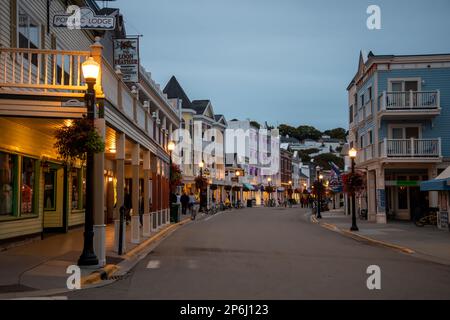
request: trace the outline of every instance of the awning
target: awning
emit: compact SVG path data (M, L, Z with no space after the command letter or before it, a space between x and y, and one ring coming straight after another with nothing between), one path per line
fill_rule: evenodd
M421 183L420 186L421 191L450 191L450 167L447 168L447 169L442 172L439 176L432 180L426 181Z
M243 183L244 191L254 191L254 187L250 184L246 183Z

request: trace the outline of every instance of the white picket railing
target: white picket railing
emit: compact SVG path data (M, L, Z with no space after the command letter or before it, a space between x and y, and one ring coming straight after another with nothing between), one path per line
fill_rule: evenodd
M82 74L81 66L90 54L88 51L72 51L31 49L17 48L0 48L0 87L9 88L26 88L32 91L69 91L73 92L84 91L86 88Z
M379 98L380 106L382 110L405 110L434 109L438 109L440 106L440 90L434 91L419 91L397 92L384 92Z
M435 139L385 139L380 145L380 151L383 157L388 157L393 158L397 157L426 158L441 157L441 138Z

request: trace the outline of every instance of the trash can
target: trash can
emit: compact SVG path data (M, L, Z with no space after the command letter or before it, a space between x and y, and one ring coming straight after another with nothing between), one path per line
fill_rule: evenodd
M180 204L176 203L172 203L171 205L170 216L170 222L175 223L181 222L179 221L181 220L180 213Z
M252 201L253 200L249 199L247 201L247 207L252 207Z

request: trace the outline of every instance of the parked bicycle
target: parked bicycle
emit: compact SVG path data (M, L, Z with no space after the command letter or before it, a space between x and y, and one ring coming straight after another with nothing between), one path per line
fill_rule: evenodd
M414 221L415 225L419 227L423 227L426 225L432 225L436 226L437 224L437 213L439 209L437 208L430 208L428 214L418 219L415 219Z

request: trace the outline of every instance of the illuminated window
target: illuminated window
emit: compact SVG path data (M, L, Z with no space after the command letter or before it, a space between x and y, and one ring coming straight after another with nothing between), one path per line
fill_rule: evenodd
M16 183L15 174L17 166L17 157L6 153L0 152L0 216L13 216L15 212L14 208L15 198L17 188Z
M33 214L35 207L35 180L36 160L31 158L23 157L22 163L21 178L21 214Z

